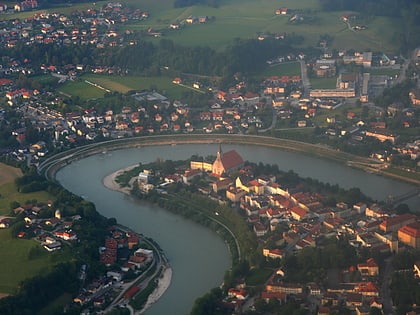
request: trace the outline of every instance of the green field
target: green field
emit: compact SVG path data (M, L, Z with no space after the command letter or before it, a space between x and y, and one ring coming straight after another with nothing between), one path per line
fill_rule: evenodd
M67 255L63 255L63 252L57 253L48 253L41 248L42 254L34 259L29 259L28 255L31 249L37 246L40 247L40 244L33 240L17 239L13 238L11 234L11 229L0 229L0 252L5 254L0 255L0 293L11 293L15 292L20 282L25 279L33 276L56 264L58 260L63 261L68 259ZM45 202L53 197L44 191L32 193L24 194L17 192L16 186L13 179L21 172L19 170L0 163L0 215L9 215L11 210L10 203L14 201L24 204L28 201L36 200Z
M63 250L53 253L49 253L42 248L40 244L33 240L18 239L12 238L10 229L0 230L0 251L3 253L7 253L7 255L0 255L0 293L14 293L18 287L20 282L35 275L46 273L48 269L60 262L66 261L72 258L67 251ZM41 253L38 257L31 259L28 256L32 248L39 247Z
M218 8L200 5L182 8L174 8L174 0L144 0L140 2L135 0L127 0L122 2L131 7L135 7L149 12L149 18L144 21L136 21L117 26L122 30L145 30L151 27L164 32L165 37L173 40L182 45L193 45L208 46L215 49L222 49L231 43L235 38L256 38L258 33L285 33L303 36L304 40L302 47L315 46L321 35L327 34L333 38L329 48L342 49L355 49L391 52L395 51L395 39L401 28L401 23L396 19L381 17L369 17L360 22L368 28L362 31L352 31L340 19L341 15L348 12L322 12L319 1L313 0L302 0L298 1L284 0L280 2L275 0L223 0ZM171 23L181 22L191 15L196 16L207 16L211 18L207 24L192 24L184 25L179 31L168 31ZM289 22L291 15L281 16L275 16L275 10L280 7L287 7L292 10L301 10L305 20L299 24L293 24ZM97 9L106 2L98 2L94 4L75 4L47 10L51 12L59 11L68 14L77 9L82 10L92 6ZM26 18L35 12L26 12L7 16L3 18ZM159 41L160 39L150 38L150 40Z
M310 80L312 88L313 89L332 89L336 88L336 86L337 78L333 77L335 78L311 78Z
M331 117L335 117L337 121L348 121L347 117L346 117L348 112L352 112L359 116L360 117L362 111L361 107L345 105L334 110L330 110L324 109L317 110L317 115L313 118L313 122L318 126L322 127L326 127L330 124L327 123L327 118Z
M400 69L384 68L375 68L371 69L367 69L366 73L367 72L368 72L372 75L381 75L396 76L400 75L401 71Z
M150 11L150 18L146 21L139 23L126 25L125 28L142 30L152 27L156 29L167 30L170 23L181 22L190 15L215 17L213 20L203 25L187 25L179 31L166 32L165 36L181 44L188 45L205 45L216 49L226 47L234 38L256 38L257 34L266 32L277 33L293 33L304 36L304 46L313 46L317 44L320 35L329 34L333 39L330 48L357 49L367 49L389 51L394 51L393 37L399 26L399 21L380 17L373 17L363 22L368 26L366 30L355 32L349 29L340 19L341 14L349 12L322 12L318 1L310 0L293 1L287 0L280 2L273 0L250 1L236 0L224 1L218 9L205 6L197 6L174 9L170 1L164 1L168 5L163 5L156 9L156 4L150 0L142 1L142 7ZM284 16L276 16L274 12L276 8L285 6L293 10L303 10L308 19L300 24L293 24L289 22L290 15Z
M288 63L283 63L268 67L258 76L262 78L270 76L301 76L301 72L300 63L298 62L292 62Z
M156 90L160 91L172 99L179 99L187 89L181 86L172 83L172 78L166 77L160 77L120 76L112 76L102 75L88 74L83 76L77 81L69 81L59 88L59 91L70 96L78 96L84 100L99 98L103 97L106 91L102 89L85 82L88 81L94 83L113 92L127 93L128 91L137 90Z
M52 196L45 191L36 192L30 193L26 193L24 194L17 192L15 182L10 182L0 186L0 215L8 215L12 209L10 207L11 202L16 201L21 204L25 204L27 200L28 201L37 200L38 202L42 202L46 203Z

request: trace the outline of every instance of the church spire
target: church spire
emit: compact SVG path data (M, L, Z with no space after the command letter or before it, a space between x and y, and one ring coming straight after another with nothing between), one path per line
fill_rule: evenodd
M222 157L222 152L221 143L219 143L219 149L218 147L217 157L220 158Z

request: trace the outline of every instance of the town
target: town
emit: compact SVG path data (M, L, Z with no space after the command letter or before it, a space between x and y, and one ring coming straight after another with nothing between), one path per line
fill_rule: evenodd
M252 307L258 298L268 303L273 300L283 305L288 300L293 300L312 312L317 310L317 314L330 314L334 310L340 310L344 307L358 314L370 314L372 307L387 313L392 311L391 293L382 285L391 274L390 269L386 272L379 272L379 265L383 268L391 268L391 260L384 264L376 260L392 255L418 249L420 227L417 215L408 212L400 213L388 205L353 198L349 203L339 200L334 204L328 204L328 196L310 190L303 180L292 184L282 183L283 174L257 174L261 172L256 165L247 163L235 150L223 151L220 144L214 161L192 158L188 165L179 165L174 173L165 174L155 165L142 169L134 181L130 180L133 190L145 195L156 190L161 194L173 193L170 187L179 185L192 187L194 191L221 204L230 205L232 210L240 213L261 246L262 250L260 254L266 258L266 262L271 262L272 273L264 282L264 289L256 295L255 289L251 291L243 279L227 289L223 305L235 312L241 313ZM287 270L296 266L287 265L287 257L319 248L326 248L330 239L340 239L358 255L355 261L344 263L347 268L335 269L336 275L326 274L317 276L318 281L303 283L291 281L296 270ZM404 272L413 272L417 278L419 265L417 263ZM216 212L213 217L216 219L224 214ZM159 172L159 176L155 176L155 172Z
M173 97L160 87L133 89L123 94L85 75L97 75L112 79L128 77L133 71L129 67L115 66L74 56L71 63L63 63L51 47L67 47L70 55L72 49L90 47L103 51L128 47L142 47L147 41L195 27L205 27L215 21L215 16L191 16L179 21L164 21L162 29L132 30L133 23L146 23L151 13L147 10L133 9L118 2L95 4L87 10L76 10L70 14L38 11L37 0L19 2L12 8L0 3L1 25L0 47L22 50L17 56L4 55L0 61L0 157L3 162L36 170L48 157L90 144L153 135L221 135L258 135L302 141L323 147L364 157L369 162L346 161L349 166L419 184L420 156L419 122L420 88L418 77L420 65L420 47L404 57L379 51L331 48L331 39L327 36L320 37L317 49L295 48L265 60L265 75L247 75L237 71L224 86L212 76L197 75L175 70L163 63L156 72L170 76L171 86L187 91L184 97ZM402 203L406 197L418 195L418 190L381 201L373 201L358 192L351 198L338 197L327 189L311 186L303 180L284 182L286 176L279 171L263 172L246 161L234 150L224 152L220 143L214 160L196 159L159 178L152 169L140 169L130 184L134 195L171 195L174 190L189 189L239 214L255 238L261 260L259 267L270 271L258 290L246 283L244 274L228 284L224 297L214 303L231 313L269 312L289 303L312 314L390 314L394 314L402 285L388 289L394 270L407 276L420 277L420 264L396 266L389 257L412 254L419 249L420 227L416 209L406 209ZM93 278L90 266L84 265L79 269L80 291L72 300L79 310L107 312L116 307L131 309L130 301L144 293L137 305L140 310L169 265L159 247L141 234L114 223L106 226L106 236L95 253L103 273ZM42 249L52 256L79 247L84 240L79 231L90 220L88 211L68 210L66 204L48 200L12 205L10 215L0 216L0 229L11 229L16 239L35 239ZM94 99L86 101L58 89L70 82L78 82L101 92L105 101ZM311 22L310 13L281 6L272 10L273 18L287 17L289 23L297 24ZM295 40L295 33L256 33L256 43L271 42L280 43ZM350 32L364 32L367 28L354 13L336 16ZM7 19L8 14L37 10L31 17ZM315 262L313 267L294 261L301 256ZM412 302L406 314L413 315L420 311ZM214 210L209 216L216 221L225 215ZM292 267L306 269L309 276L299 277L299 270ZM20 191L31 190L30 185L20 184ZM336 255L334 263L320 256ZM341 244L343 252L333 247L334 242ZM46 254L35 250L29 255L37 256ZM31 46L37 54L25 54ZM348 253L355 254L347 262L344 258Z

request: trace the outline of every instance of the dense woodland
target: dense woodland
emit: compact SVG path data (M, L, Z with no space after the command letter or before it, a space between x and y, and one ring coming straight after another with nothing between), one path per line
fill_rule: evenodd
M30 57L35 69L39 69L40 64L53 64L59 66L82 63L90 67L99 65L121 68L123 73L129 72L133 74L148 75L159 75L164 66L174 71L207 75L226 76L236 72L251 73L259 71L266 66L265 60L284 54L298 52L293 46L302 42L302 37L291 35L282 40L268 39L263 41L253 40L237 40L224 51L218 52L208 47L186 47L179 45L168 39L162 39L157 44L144 40L141 45L116 47L110 47L105 50L96 48L92 45L73 45L65 46L37 44L32 46L18 45L14 49L0 48L1 55L20 60Z

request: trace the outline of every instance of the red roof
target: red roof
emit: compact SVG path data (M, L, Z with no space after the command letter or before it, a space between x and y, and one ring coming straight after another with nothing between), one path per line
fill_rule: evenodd
M243 162L244 162L242 158L235 150L232 150L222 154L221 161L225 170L227 171L234 168L239 166L243 164Z
M420 238L420 222L416 222L414 223L409 224L405 226L404 226L397 231L400 232L401 232L406 234L412 237Z
M1 86L6 85L13 83L13 81L9 79L1 78L0 79L0 84Z
M381 228L384 229L387 227L391 227L391 226L400 224L405 222L406 223L411 223L416 219L416 215L408 213L407 213L396 216L388 218L381 223Z
M133 297L140 289L138 286L134 286L132 287L124 294L124 298L127 299L129 299Z
M308 212L304 209L298 206L296 206L292 208L291 207L290 211L296 214L301 218L305 216L307 213Z

